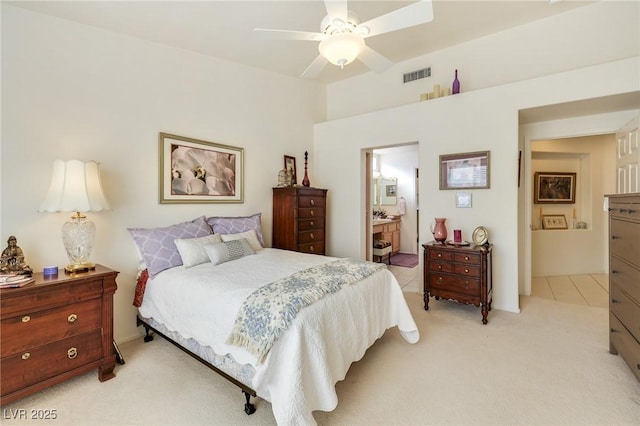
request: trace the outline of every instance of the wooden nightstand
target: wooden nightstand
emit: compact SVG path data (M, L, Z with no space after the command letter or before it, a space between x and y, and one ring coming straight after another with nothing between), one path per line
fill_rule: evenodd
M487 324L488 313L491 309L492 297L492 262L491 257L492 245L480 246L457 246L431 242L423 245L424 251L424 308L428 310L429 297L449 299L465 304L471 304L480 307L482 315L482 323Z
M97 264L96 269L88 272L70 274L60 273L56 278L45 278L42 273L33 274L36 281L21 288L0 289L0 367L1 387L0 404L5 404L66 380L98 367L98 379L103 381L113 378L116 359L113 343L113 295L117 289L116 278L118 272Z

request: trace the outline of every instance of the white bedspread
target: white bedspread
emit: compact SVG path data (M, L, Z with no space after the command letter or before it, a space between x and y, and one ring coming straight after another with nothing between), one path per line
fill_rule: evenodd
M331 257L310 255L289 251L266 248L256 254L215 266L208 262L191 268L177 267L164 271L148 282L140 312L143 317L153 318L185 337L194 339L221 355L229 353L241 364L250 364L257 370L251 387L263 398L271 402L273 411L278 424L316 424L311 413L315 410L332 411L338 403L334 385L344 378L352 362L361 359L367 349L389 328L397 325L405 339L412 344L419 340L419 333L399 286L393 275L385 269L360 282L324 298L300 312L287 331L273 347L264 363L260 365L254 356L237 346L227 345L225 341L232 328L239 308L247 296L257 288L297 271L336 259Z

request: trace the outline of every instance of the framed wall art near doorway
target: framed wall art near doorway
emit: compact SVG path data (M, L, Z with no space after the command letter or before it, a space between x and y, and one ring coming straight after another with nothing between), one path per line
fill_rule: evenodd
M576 172L535 172L534 177L534 203L543 204L571 204L575 203L576 180Z

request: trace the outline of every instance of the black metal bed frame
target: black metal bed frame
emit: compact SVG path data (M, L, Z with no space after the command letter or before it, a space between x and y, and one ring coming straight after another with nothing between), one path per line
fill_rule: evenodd
M150 330L159 335L200 362L240 388L245 397L246 401L244 406L244 410L247 415L253 414L256 410L255 405L249 401L251 396L256 397L257 395L253 389L211 364L207 361L189 350L165 335L146 322L138 316L136 316L136 324L139 328L140 325L144 326L145 330L144 342L149 342L153 340L153 336L150 334Z

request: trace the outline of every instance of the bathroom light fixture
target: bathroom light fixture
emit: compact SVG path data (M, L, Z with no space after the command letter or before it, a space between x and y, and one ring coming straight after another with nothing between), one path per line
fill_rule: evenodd
M76 272L94 269L95 265L88 260L92 249L96 227L82 212L95 212L110 208L104 195L99 172L99 164L94 161L85 162L77 160L55 160L53 170L50 188L39 210L41 212L75 212L71 219L64 224L62 230L63 242L71 263L64 268L68 272Z

